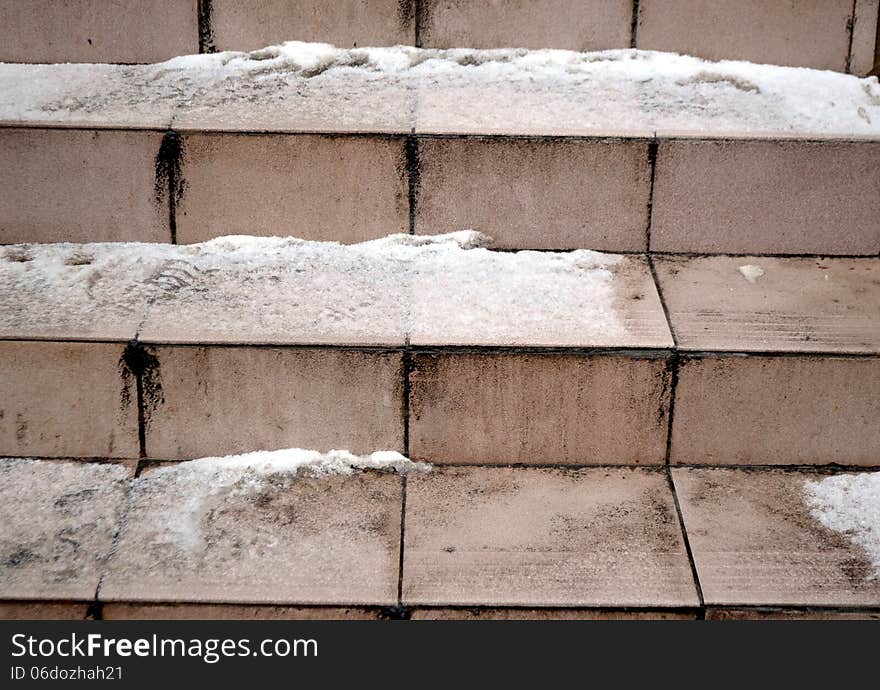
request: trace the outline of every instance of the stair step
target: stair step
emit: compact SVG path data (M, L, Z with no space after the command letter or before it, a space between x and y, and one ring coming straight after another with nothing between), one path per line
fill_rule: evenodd
M0 459L0 516L6 526L0 584L1 613L13 616L36 612L49 618L84 615L84 602L98 601L104 618L168 617L371 618L405 614L414 618L735 617L876 617L880 611L876 501L879 473L772 469L672 468L622 468L484 467L435 468L402 476L375 470L329 475L282 466L279 454L274 461L211 458L187 463L142 464L138 479L132 481L132 466L76 460Z
M874 255L880 253L880 180L874 172L880 159L880 88L876 82L832 73L736 63L713 63L665 54L628 51L586 54L545 51L432 51L403 48L346 51L313 44L289 44L252 53L193 56L151 66L67 65L0 65L0 141L9 161L0 173L0 241L201 241L224 234L296 234L310 239L358 242L396 232L432 233L473 227L493 236L499 248L574 249L716 253Z
M171 0L142 0L136 9L109 6L100 0L75 0L66 2L3 0L0 4L0 26L6 27L0 62L148 62L198 50L247 50L293 38L351 46L407 44L438 48L467 46L478 48L522 47L591 50L634 47L692 54L711 59L734 59L866 73L873 65L878 5L876 0L829 0L804 6L781 1L740 3L679 0L672 5L661 0L589 0L573 3L564 0L498 1L488 3L455 1L341 0L331 3L314 0L262 0L245 8L233 0L201 0L188 3Z
M199 245L27 245L7 247L0 265L0 375L4 413L0 422L0 455L60 457L147 457L169 460L234 453L256 448L298 447L407 450L416 459L442 463L533 464L546 457L559 464L664 464L699 464L877 465L880 365L880 259L622 256L594 253L498 252L476 247L486 239L472 231L443 236L395 236L358 245L305 242L288 238L223 238ZM670 322L651 274L653 261Z

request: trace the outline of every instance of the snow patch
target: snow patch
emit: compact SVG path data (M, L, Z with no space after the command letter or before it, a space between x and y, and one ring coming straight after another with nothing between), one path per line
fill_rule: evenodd
M205 547L204 522L215 508L230 501L259 504L261 493L282 491L293 482L306 478L319 478L333 476L348 476L368 469L403 474L429 471L432 465L412 461L395 451L380 451L358 457L346 450L332 450L326 453L295 448L274 451L259 451L236 455L203 458L169 465L151 471L133 481L132 494L142 503L154 496L176 495L180 500L163 516L162 541L191 552L197 552Z
M749 283L754 284L757 282L758 278L762 277L765 273L763 269L759 266L750 264L739 266L738 270Z
M866 579L871 580L880 579L880 472L867 472L858 474L844 474L832 476L818 481L806 481L805 486L805 500L814 518L827 528L844 535L854 544L864 550L873 567L873 573Z
M10 121L144 122L171 126L180 120L199 123L201 117L223 128L290 129L300 127L407 129L411 125L431 131L444 127L453 131L510 130L569 132L624 130L754 134L771 133L880 136L880 83L876 77L861 78L836 72L729 61L713 62L677 54L629 49L581 53L563 50L475 49L420 49L407 46L341 49L327 44L291 42L252 51L183 56L156 65L0 65L0 119ZM417 119L410 123L410 107Z

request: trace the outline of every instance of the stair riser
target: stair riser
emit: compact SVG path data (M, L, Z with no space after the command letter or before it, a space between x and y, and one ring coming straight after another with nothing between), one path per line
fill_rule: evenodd
M731 465L740 464L822 465L829 464L873 466L880 464L880 424L880 357L783 356L707 357L685 359L679 367L670 455L670 463Z
M158 131L0 128L0 146L8 154L0 179L6 192L0 200L0 243L78 241L199 241L226 234L291 235L309 239L355 242L413 228L416 234L474 228L493 236L498 248L573 249L715 253L877 255L880 243L880 142L667 139L458 137L359 135L182 133L177 147L164 146Z
M312 0L265 0L248 4L246 10L236 0L150 0L138 3L137 13L96 0L59 3L48 0L26 3L4 0L0 4L0 26L8 27L0 60L15 62L151 62L201 50L250 50L291 39L330 42L344 47L375 45L421 45L425 47L514 47L595 50L632 47L679 52L714 59L743 59L758 62L867 73L873 64L878 0L831 0L806 7L788 2L708 2L680 0L672 6L661 0L592 0L576 3L559 0L541 0L525 3L512 0L491 3L396 0L345 0L329 3Z
M287 447L346 448L360 454L377 449L408 450L413 458L441 464L664 464L670 411L674 407L670 461L675 464L795 464L877 466L880 441L875 421L880 415L880 357L687 355L676 369L667 352L624 351L597 353L391 351L347 348L149 346L138 364L120 343L0 342L0 399L4 400L0 429L0 456L137 458L141 433L147 457L172 460ZM126 366L142 371L139 380Z

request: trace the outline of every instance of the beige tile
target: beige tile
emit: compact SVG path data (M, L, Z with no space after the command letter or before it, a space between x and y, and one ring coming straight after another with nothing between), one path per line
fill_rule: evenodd
M331 43L340 47L412 45L415 37L414 16L411 8L412 4L395 0L335 0L331 3L308 0L258 0L243 4L234 0L212 0L212 23L214 44L218 50L251 50L291 40Z
M771 470L685 469L673 469L674 481L706 605L809 606L828 606L877 607L880 603L880 581L869 579L871 565L865 553L845 536L824 526L812 514L805 497L805 485L824 476L811 473Z
M396 603L397 594L402 487L399 476L368 472L349 476L297 477L284 472L263 474L231 469L210 477L187 473L187 463L146 471L133 486L126 521L99 595L103 601L148 602L238 603L350 605L387 605Z
M655 464L664 463L669 395L669 378L663 358L621 354L417 353L412 357L410 421L411 454L415 458L438 463L617 464Z
M709 607L706 612L706 620L852 620L880 620L880 610L853 610L815 609L786 609L757 607L753 608L723 608Z
M34 455L38 456L131 458L138 456L138 414L134 380L122 364L124 346L120 344L0 341L0 455Z
M123 464L19 459L0 459L0 524L4 525L0 539L0 599L49 600L93 600L119 520L131 470ZM8 611L9 615L70 616L69 607L49 611L37 607Z
M653 259L679 347L688 350L872 353L880 354L880 259L733 257L707 257L691 258L658 256Z
M491 252L471 250L458 254L439 254L412 265L412 345L536 346L670 348L673 344L661 303L648 266L644 258L586 253Z
M647 142L614 140L570 141L529 139L423 138L419 141L420 174L416 221L416 234L440 233L470 227L492 236L499 248L565 249L582 248L613 251L645 250L649 174Z
M630 44L632 4L629 0L590 0L574 3L563 0L541 0L526 2L519 0L496 0L490 3L465 0L424 0L422 4L423 22L421 33L422 44L426 47L451 48L467 47L486 48L557 48L582 51L628 48Z
M696 618L696 612L655 610L649 611L631 610L560 608L532 609L506 608L420 608L412 611L411 620L692 620Z
M167 200L156 195L156 160L162 137L160 132L0 128L0 146L5 154L0 171L0 186L5 190L0 199L0 243L46 242L135 241L156 242L169 240Z
M8 601L0 603L0 620L85 620L87 612L87 604L82 603L32 602L19 602Z
M880 9L880 0L856 0L851 50L850 72L857 75L866 75L873 69L876 38L880 29L878 25L878 9Z
M876 254L880 251L880 176L875 174L880 156L880 142L726 141L671 140L661 141L658 152L654 193L651 250L660 252L759 253Z
M218 236L235 234L295 236L304 239L355 242L409 230L408 196L402 140L396 138L327 136L193 135L184 136L184 161L183 174L186 184L184 196L177 206L177 234L180 243L198 242Z
M800 3L758 0L741 0L737 2L715 2L704 0L640 0L636 47L641 49L677 52L715 60L734 59L763 63L810 67L843 71L846 64L850 36L848 24L852 17L853 3L849 0Z
M136 3L100 0L28 0L0 0L0 26L4 26L4 40L0 49L0 62L114 62L129 63L158 62L178 55L198 52L198 34L196 2L173 0L141 0Z
M380 609L317 606L307 607L234 605L208 604L145 604L111 603L103 606L102 620L377 620L380 616Z
M409 477L407 488L403 602L416 605L551 606L638 606L651 607L696 606L698 602L668 482L664 472L633 469L562 470L526 468L436 468L430 473Z
M147 452L150 458L181 459L296 447L324 450L346 449L359 454L382 450L403 450L402 354L339 349L224 347L158 347L158 378L161 382L161 399L147 409Z
M810 464L877 465L880 445L880 427L876 422L880 415L880 358L736 356L707 357L684 360L679 369L670 457L671 463L694 464Z

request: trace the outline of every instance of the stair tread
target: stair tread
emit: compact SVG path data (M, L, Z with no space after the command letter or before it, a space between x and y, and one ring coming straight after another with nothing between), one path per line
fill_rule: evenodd
M828 506L810 498L811 487L848 478L859 478L874 485L874 516L860 513L866 509L858 504L855 494L844 493L833 509L847 513L867 531L877 523L876 493L880 486L879 473L843 474L836 477L798 471L676 468L672 471L706 604L753 605L880 606L880 544L873 544L874 553L858 544L859 537L866 537L851 525L849 531L829 529L819 516L828 514Z
M542 50L442 50L409 48L337 49L324 44L289 43L248 53L222 53L177 58L157 65L0 65L0 124L13 125L173 128L183 130L531 135L536 136L588 136L810 137L880 138L880 87L876 81L824 71L730 62L713 63L689 57L645 51L623 50L588 53Z
M399 235L351 246L275 238L220 238L200 245L104 244L82 245L19 245L7 247L0 268L0 337L22 339L140 340L151 343L198 343L403 346L409 337L414 345L447 345L612 348L669 348L673 344L645 258L603 254L582 250L567 253L495 252L470 246L486 241L478 233L464 232L426 237Z
M139 615L113 602L159 606L181 603L198 604L191 616L221 604L338 607L308 610L263 609L269 616L371 616L369 609L341 607L395 606L401 581L403 603L427 616L464 616L463 607L481 607L491 618L507 607L520 607L522 616L566 616L579 609L597 616L602 609L687 612L704 607L744 607L732 613L747 616L748 607L808 607L877 610L880 605L880 545L876 541L878 471L672 468L672 483L663 468L441 467L409 474L405 489L399 476L387 472L317 475L275 465L261 469L244 457L146 466L134 482L131 464L70 460L0 459L0 516L6 526L4 559L0 564L0 598L10 608L17 601L75 602L99 599L119 616ZM234 608L218 606L211 616L245 615ZM692 572L696 572L703 598L699 599ZM693 555L693 571L685 545L685 534ZM405 522L400 525L405 490Z
M871 354L880 354L880 259L870 259L725 256L689 258L659 256L654 259L660 286L668 308L671 325L682 350L719 351L817 352Z

